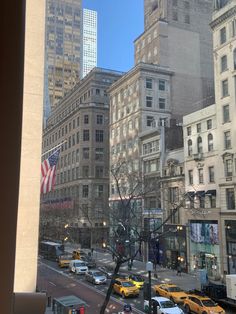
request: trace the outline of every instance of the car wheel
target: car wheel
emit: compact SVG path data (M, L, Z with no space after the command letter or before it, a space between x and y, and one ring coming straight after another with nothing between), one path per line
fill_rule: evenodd
M187 314L190 313L190 309L189 305L185 305L185 310Z
M124 292L122 292L122 298L124 299L126 297Z

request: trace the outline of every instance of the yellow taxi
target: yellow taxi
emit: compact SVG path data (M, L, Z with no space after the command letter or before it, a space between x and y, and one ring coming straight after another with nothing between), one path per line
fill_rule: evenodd
M132 273L129 277L129 281L135 285L138 289L143 289L144 283L145 282L143 277L139 275L133 274Z
M161 284L157 285L153 285L155 286L153 288L156 294L157 295L169 298L171 300L175 303L183 303L186 298L187 298L188 294L180 288L177 286L173 284Z
M225 310L222 308L216 303L208 297L196 295L189 295L184 301L184 307L186 311L186 313L190 313L192 312L198 314L225 314Z
M71 254L63 254L59 256L58 259L58 266L62 268L70 267L69 266L70 262L72 258Z
M118 294L122 296L122 298L128 297L131 296L139 296L139 290L133 283L128 280L123 279L119 278L116 278L113 287L113 292Z

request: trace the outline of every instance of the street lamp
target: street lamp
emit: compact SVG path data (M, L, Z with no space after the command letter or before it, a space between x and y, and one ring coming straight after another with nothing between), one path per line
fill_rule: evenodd
M146 271L148 271L148 298L149 304L148 313L151 314L152 310L151 309L151 273L153 270L153 263L149 261L149 262L146 263Z

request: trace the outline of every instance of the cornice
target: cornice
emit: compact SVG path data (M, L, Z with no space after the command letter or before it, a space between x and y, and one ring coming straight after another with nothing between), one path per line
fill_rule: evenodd
M213 30L220 24L221 24L229 18L236 15L236 6L232 7L234 8L231 8L223 14L221 15L217 18L213 20L210 24L210 25Z

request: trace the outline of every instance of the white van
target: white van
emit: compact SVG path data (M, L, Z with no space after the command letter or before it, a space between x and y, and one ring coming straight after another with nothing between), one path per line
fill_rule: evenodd
M86 264L87 263L80 260L71 260L69 265L69 269L71 273L72 272L76 274L86 274L84 273L88 272L88 268Z

